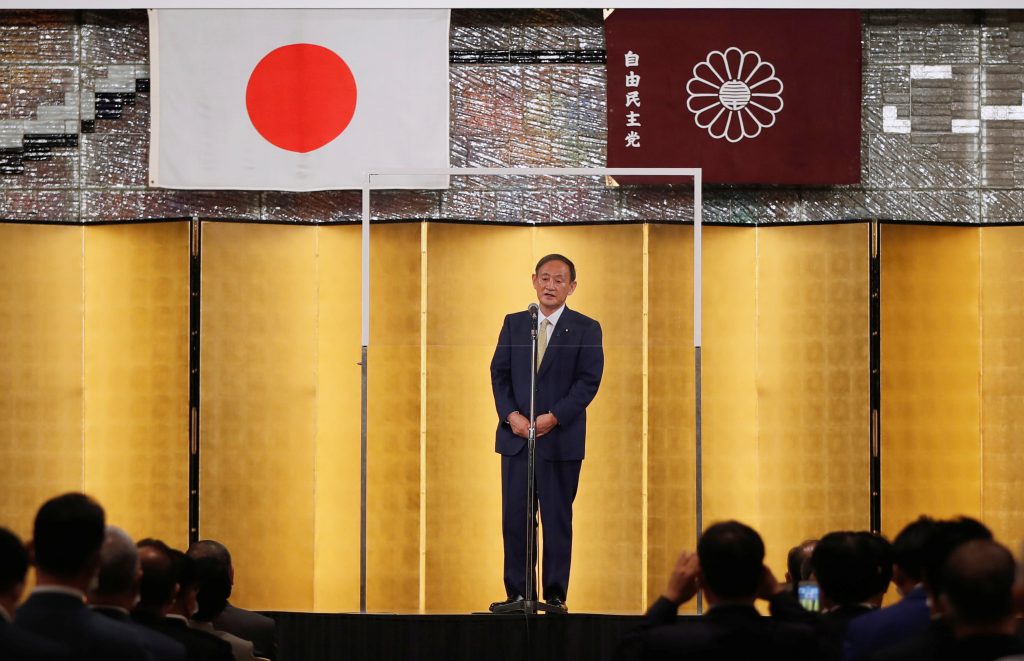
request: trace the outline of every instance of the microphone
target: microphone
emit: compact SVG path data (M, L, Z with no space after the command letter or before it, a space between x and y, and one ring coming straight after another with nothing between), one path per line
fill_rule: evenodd
M533 303L531 302L528 306L528 311L532 319L536 322L538 318L539 314L539 307L537 303Z

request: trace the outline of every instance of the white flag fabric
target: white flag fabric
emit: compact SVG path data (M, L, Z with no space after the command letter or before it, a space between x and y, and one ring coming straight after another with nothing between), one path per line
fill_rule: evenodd
M211 10L150 10L152 120L150 152L150 185L164 188L275 190L301 191L362 188L366 170L449 167L449 103L448 48L449 10ZM389 188L445 188L447 176L375 176L373 184Z

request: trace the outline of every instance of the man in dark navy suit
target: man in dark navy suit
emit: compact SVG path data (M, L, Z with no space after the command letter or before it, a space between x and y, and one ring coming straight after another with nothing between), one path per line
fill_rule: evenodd
M541 581L544 599L564 612L568 589L572 541L572 504L576 495L581 465L585 453L586 409L597 393L604 368L601 327L597 321L565 307L566 299L577 287L574 263L562 255L550 254L539 260L532 278L539 302L536 398L536 490L543 527L543 569ZM531 314L525 311L506 315L491 364L492 387L498 418L495 447L501 458L505 601L492 604L491 609L524 598L526 577L527 461L531 372Z
M843 656L850 661L860 661L875 652L912 637L926 630L931 622L931 613L924 584L924 565L928 541L937 524L933 519L923 516L909 524L895 537L893 544L893 581L902 599L896 604L864 615L851 621L847 629Z
M49 500L38 511L34 525L34 536L29 548L36 568L37 585L28 600L18 609L14 619L15 625L44 637L67 645L74 650L76 659L94 661L153 661L153 656L146 650L137 634L127 627L93 611L85 605L85 595L97 574L105 531L105 513L97 502L82 493L68 493Z

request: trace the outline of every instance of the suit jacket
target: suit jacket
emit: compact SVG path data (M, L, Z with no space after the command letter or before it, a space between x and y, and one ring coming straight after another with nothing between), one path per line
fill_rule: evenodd
M844 656L847 661L860 661L874 652L895 644L902 640L910 638L927 629L931 618L930 610L927 603L927 593L923 587L917 587L909 593L898 603L862 616L850 622L847 631L844 646Z
M147 613L137 611L132 614L133 620L138 623L176 640L184 646L186 650L188 661L233 661L232 649L228 643L211 634L190 628L184 620L157 616Z
M276 624L272 618L236 607L228 603L224 610L213 620L213 625L217 630L227 632L253 643L255 656L275 661L277 655Z
M677 605L661 597L647 612L644 624L636 631L625 636L614 657L619 661L630 661L672 659L728 661L748 661L752 659L785 659L789 661L818 661L821 657L814 635L809 627L762 617L753 606L725 605L713 607L704 616L681 619L676 616Z
M9 661L68 661L72 658L70 649L58 643L50 641L10 624L4 617L0 617L0 658Z
M955 638L950 628L940 620L932 620L926 630L909 639L901 641L868 657L874 661L987 661L1024 654L1024 643L1019 636L997 635L973 636L960 639Z
M816 613L805 610L800 604L796 596L790 592L781 592L769 599L771 615L781 621L803 624L810 627L817 637L823 659L840 660L843 656L843 644L849 624L857 618L865 616L876 609L862 604L840 607L826 613Z
M566 307L551 334L537 376L536 412L538 416L549 411L557 418L558 425L537 442L537 456L552 461L582 460L585 454L586 408L596 395L602 376L604 364L601 327L598 322ZM505 455L516 455L525 447L526 439L515 435L505 421L511 413L518 411L525 416L529 415L531 371L531 334L532 320L528 312L524 311L505 316L491 365L492 388L499 421L496 434L496 452Z
M14 621L16 625L45 638L68 645L75 653L74 659L94 661L154 661L153 656L145 649L141 639L136 632L124 625L94 612L79 598L72 595L47 592L36 592L17 610Z
M229 643L232 649L233 658L237 661L255 661L253 642L248 641L227 632L216 630L210 622L200 622L193 620L188 623L193 629L210 633Z
M186 651L182 644L167 636L147 628L134 622L127 612L120 609L101 606L94 606L93 611L122 624L131 629L138 635L144 646L153 656L158 661L186 661Z

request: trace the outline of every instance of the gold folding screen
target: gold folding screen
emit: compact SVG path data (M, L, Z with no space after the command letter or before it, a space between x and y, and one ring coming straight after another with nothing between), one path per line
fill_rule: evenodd
M781 581L788 549L802 540L836 529L867 529L868 523L869 376L868 371L868 230L866 224L751 228L706 228L704 237L703 462L704 525L734 517L758 529L764 537L769 564Z
M1021 495L1024 491L1024 445L1020 442L1024 434L1024 310L1024 269L1024 227L987 227L980 229L981 275L981 438L982 512L984 520L997 536L1016 550L1024 543L1024 510L1021 506Z
M235 591L237 601L254 607L294 610L353 610L359 607L359 555L360 467L359 239L358 228L262 226L205 222L203 226L201 334L202 338L200 512L201 537L220 540L232 550L238 568Z
M83 228L74 227L18 225L0 224L0 316L0 482L3 486L3 496L0 500L0 522L25 538L30 537L35 511L44 500L63 491L82 489L83 429L82 401L83 379Z
M0 409L0 522L29 537L35 511L44 500L65 491L83 490L97 497L106 509L108 521L124 528L134 537L158 536L179 547L187 543L188 462L188 223L177 222L94 228L0 224Z
M426 235L426 224L374 225L371 230L371 344L369 349L367 487L367 565L366 606L370 611L419 612L423 586L421 582L423 555L421 516L423 474L421 420L426 408L421 396L421 375L425 373L425 358L421 349L425 319L422 286L427 254L421 247ZM357 298L349 302L349 310L358 311Z
M606 379L590 410L591 430L578 499L571 599L575 610L635 613L659 593L679 550L694 545L696 523L692 324L692 226L507 227L412 223L373 226L367 472L366 601L369 611L476 611L501 594L500 483L488 365L502 317L534 299L528 278L539 255L560 250L576 260L580 285L568 304L601 320L605 333ZM356 610L359 605L360 504L359 227L262 226L203 223L201 531L229 545L239 567L235 601L248 607L318 611ZM136 536L157 536L180 548L187 543L188 447L188 222L97 227L0 225L0 522L27 536L38 503L63 490L85 489L103 501L110 519ZM788 546L831 529L868 526L868 235L866 223L828 226L704 228L703 522L737 517L763 532L772 569L781 575ZM918 513L979 515L1010 544L1024 536L1024 510L1018 506L1020 410L1024 404L1024 307L1019 300L1024 229L885 226L882 240L883 530L891 535Z
M1024 331L1020 265L1024 250L1024 227L970 227L885 226L882 233L882 487L883 532L892 536L917 515L949 516L961 514L982 518L1002 541L1017 549L1024 538L1024 513L1019 506L1020 476L1024 458L1019 441L1024 407L1024 368L1021 336Z
M644 358L646 415L644 426L646 459L643 463L644 514L640 522L646 529L643 536L646 559L641 569L645 577L641 602L652 601L662 590L681 549L694 549L696 540L695 503L695 391L693 328L693 232L690 226L653 225L646 228L644 246L646 270L645 279L646 354Z
M182 548L187 544L188 478L188 358L189 226L184 222L84 228L84 392L83 403L84 439L83 487L105 506L108 518L137 538L155 537Z

